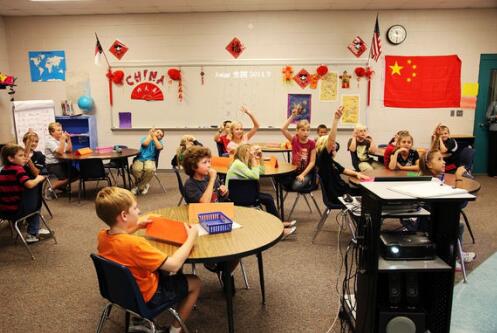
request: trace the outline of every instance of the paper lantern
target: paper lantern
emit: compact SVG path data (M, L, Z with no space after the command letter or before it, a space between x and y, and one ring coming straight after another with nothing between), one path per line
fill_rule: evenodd
M316 71L318 75L322 77L323 76L327 74L328 72L328 67L325 65L320 65L317 69Z
M365 76L366 72L365 68L361 67L356 67L354 71L355 71L355 73L358 78L363 77Z
M172 68L168 70L168 75L171 80L177 81L181 80L181 71L177 69L173 68Z

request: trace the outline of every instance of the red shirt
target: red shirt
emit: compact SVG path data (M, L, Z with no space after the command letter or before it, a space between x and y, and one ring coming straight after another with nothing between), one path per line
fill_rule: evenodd
M308 139L307 143L301 143L296 134L292 139L292 164L297 166L297 172L302 172L308 165L310 161L311 152L315 149L315 143L312 139Z
M15 213L19 208L21 201L25 182L30 179L23 166L15 165L6 165L0 172L0 211L8 213Z
M396 148L396 146L392 144L390 144L385 148L384 155L384 166L388 169L390 161L390 158L392 154L393 154Z
M223 144L225 152L228 152L228 147L227 149L229 142L230 144L230 141L227 136L228 135L221 135L218 140Z

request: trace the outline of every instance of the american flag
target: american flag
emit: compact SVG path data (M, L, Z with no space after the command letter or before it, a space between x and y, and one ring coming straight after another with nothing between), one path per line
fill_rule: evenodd
M100 58L103 53L103 49L98 38L97 36L97 38L95 50L95 63L96 65L100 65Z
M379 27L378 16L377 14L375 25L374 32L371 44L370 51L370 58L375 60L377 62L381 54L381 43Z

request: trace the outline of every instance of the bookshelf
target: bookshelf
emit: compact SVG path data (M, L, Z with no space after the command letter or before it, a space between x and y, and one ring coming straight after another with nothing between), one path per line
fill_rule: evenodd
M97 138L96 119L94 115L84 115L80 116L55 116L56 121L62 124L63 130L70 134L73 147L73 151L81 148L89 147L94 150L97 146Z

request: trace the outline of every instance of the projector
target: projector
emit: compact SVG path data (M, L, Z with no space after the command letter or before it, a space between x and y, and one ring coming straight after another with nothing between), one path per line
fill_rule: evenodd
M424 232L382 232L380 236L382 255L384 259L389 260L431 260L435 259L436 253L436 247L427 236Z

